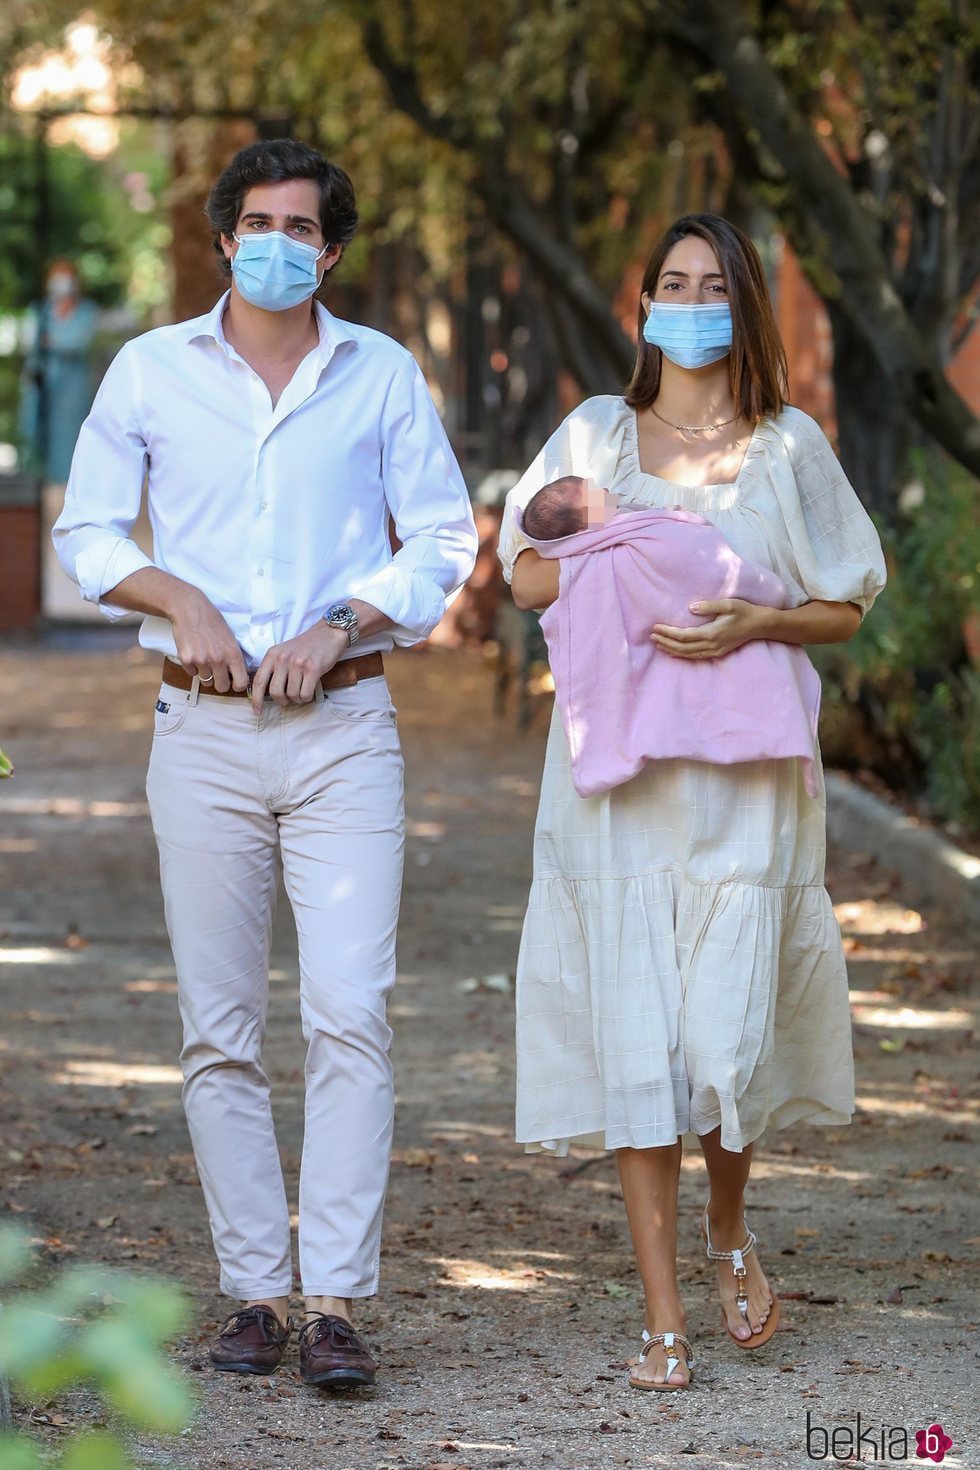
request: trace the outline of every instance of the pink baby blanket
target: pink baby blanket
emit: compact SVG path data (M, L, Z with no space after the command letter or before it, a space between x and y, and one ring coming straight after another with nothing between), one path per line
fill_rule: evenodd
M655 623L692 627L710 620L689 612L691 601L736 598L779 609L792 605L788 589L775 573L736 554L711 522L680 508L618 513L610 524L549 541L527 540L543 558L560 558L560 595L540 620L549 649L558 705L570 748L573 785L584 798L628 781L650 760L680 758L722 764L771 759L802 759L807 794L817 794L815 767L820 680L803 647L755 639L721 658L692 661L673 657L659 649L649 637Z

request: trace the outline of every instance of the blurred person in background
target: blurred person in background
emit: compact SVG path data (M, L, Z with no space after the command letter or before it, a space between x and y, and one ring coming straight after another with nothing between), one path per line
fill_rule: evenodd
M50 553L50 530L62 510L75 444L93 399L92 348L98 325L98 308L84 294L78 270L70 259L53 259L46 273L44 299L30 311L27 328L27 348L23 371L19 409L20 460L23 468L42 477L43 545L47 551L43 566L43 607L48 615L78 617L92 616Z
M76 439L93 400L91 351L99 317L95 304L85 297L77 267L68 259L55 259L47 270L44 300L32 310L20 405L20 433L24 459L41 472L46 483L63 487L67 484Z

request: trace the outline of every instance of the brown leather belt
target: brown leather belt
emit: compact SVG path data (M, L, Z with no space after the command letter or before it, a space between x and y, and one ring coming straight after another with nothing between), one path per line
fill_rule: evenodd
M384 675L383 657L379 651L344 659L320 678L320 685L324 692L354 685L361 680ZM193 685L193 677L180 665L165 657L162 682L170 687L190 692ZM251 697L251 689L219 691L211 684L201 681L199 692L210 697Z

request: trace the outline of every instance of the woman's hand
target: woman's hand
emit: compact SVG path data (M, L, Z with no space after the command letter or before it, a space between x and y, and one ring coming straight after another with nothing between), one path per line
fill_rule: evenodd
M650 636L657 646L673 657L689 659L720 658L749 641L765 636L764 616L772 611L740 599L724 599L691 603L691 612L711 619L699 626L682 628L656 624Z

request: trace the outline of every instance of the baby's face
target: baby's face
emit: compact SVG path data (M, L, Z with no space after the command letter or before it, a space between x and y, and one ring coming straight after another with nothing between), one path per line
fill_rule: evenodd
M585 480L584 499L586 524L590 529L610 524L617 513L620 497L590 480Z

